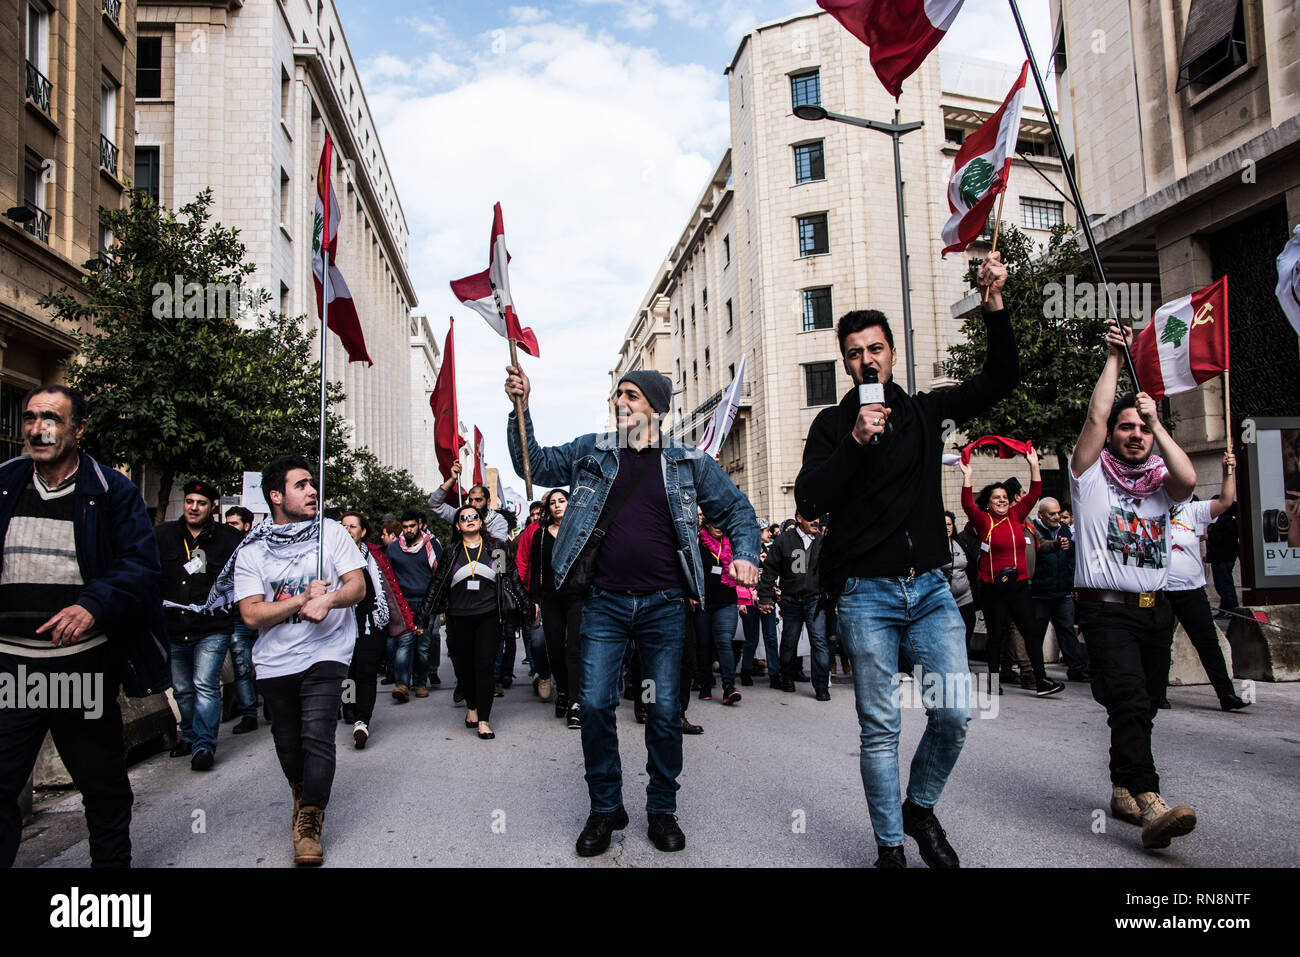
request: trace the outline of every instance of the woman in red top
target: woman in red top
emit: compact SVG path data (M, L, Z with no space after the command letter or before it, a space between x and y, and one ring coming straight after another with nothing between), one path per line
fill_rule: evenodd
M977 508L971 486L972 470L969 464L961 463L963 475L962 506L977 533L980 544L978 574L981 585L981 597L988 637L987 649L990 675L1000 667L1002 640L1011 619L1025 639L1026 650L1034 671L1037 696L1044 697L1059 693L1065 685L1046 677L1041 640L1034 642L1035 629L1023 524L1041 495L1041 477L1038 454L1031 448L1025 455L1031 469L1031 486L1024 496L1013 504L1005 486L999 482L990 487L986 509Z

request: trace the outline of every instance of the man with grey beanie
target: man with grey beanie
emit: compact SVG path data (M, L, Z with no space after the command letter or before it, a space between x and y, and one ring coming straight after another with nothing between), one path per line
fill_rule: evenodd
M680 666L690 601L704 599L704 573L696 545L698 509L729 536L734 556L728 572L738 583L752 588L758 581L759 536L754 509L713 458L692 447L662 440L659 420L669 409L672 382L654 369L629 372L618 382L615 397L617 431L580 436L565 445L543 448L535 440L528 405L530 382L519 366L508 366L507 397L521 400L533 480L570 489L568 509L554 546L552 561L557 588L580 590L586 597L581 626L582 664L577 696L582 708L582 743L592 811L576 844L579 856L595 856L608 848L611 834L629 823L622 796L622 774L615 721L620 676L628 643L634 637L641 658L646 719L648 836L660 851L679 851L686 843L674 816L682 762L682 715L679 697ZM515 471L524 472L518 424L512 412L506 430Z

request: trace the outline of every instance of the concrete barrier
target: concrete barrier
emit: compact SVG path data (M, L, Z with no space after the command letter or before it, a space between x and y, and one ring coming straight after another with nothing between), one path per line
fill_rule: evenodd
M1237 609L1246 616L1256 611L1263 613L1268 623L1234 617L1228 631L1228 641L1233 652L1234 677L1272 682L1300 680L1300 605L1273 605ZM1271 624L1282 625L1285 631Z
M118 702L123 717L123 753L171 748L177 742L177 715L169 690L165 693L141 699L127 698L119 694ZM38 788L72 787L72 781L48 733L39 753L34 772L34 785Z

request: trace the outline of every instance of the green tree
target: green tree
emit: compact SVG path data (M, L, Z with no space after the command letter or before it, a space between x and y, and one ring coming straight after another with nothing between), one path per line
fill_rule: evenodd
M355 450L348 463L350 472L341 476L333 486L327 484L326 496L331 505L362 511L371 522L372 538L378 540L378 524L383 515L390 512L399 517L406 510L429 512L428 503L429 493L418 487L408 470L385 467L369 449ZM429 525L435 536L445 539L450 531L447 525L435 516L429 515Z
M161 483L153 517L159 521L177 478L204 477L227 491L236 487L241 471L258 470L278 453L301 452L313 458L319 442L319 360L313 359L315 334L297 320L264 312L269 295L245 293L244 283L255 270L236 231L210 221L211 190L206 190L178 211L159 206L142 193L133 193L129 209L101 210L101 220L115 237L109 258L82 280L80 290L67 289L42 297L40 304L73 327L81 348L66 370L70 384L87 394L91 413L83 445L88 454L115 466L130 466L138 478L142 467L159 470ZM352 470L342 418L332 410L326 417L329 449L326 482L339 481ZM326 392L329 407L342 400L342 387L332 383ZM235 314L257 316L254 329L239 328Z
M1012 394L984 414L969 420L963 427L970 438L993 433L1032 441L1040 452L1070 453L1082 427L1090 396L1107 354L1103 342L1107 326L1103 308L1092 310L1092 316L1050 317L1044 303L1065 289L1068 277L1073 276L1075 289L1096 279L1090 256L1080 246L1072 228L1063 225L1054 228L1046 246L1039 246L1015 226L1003 221L998 246L1010 273L1003 294L1019 348L1021 381ZM945 373L962 381L982 370L986 348L985 326L977 311L961 325L964 341L950 346L948 359L943 363ZM977 268L972 266L965 277L973 284Z

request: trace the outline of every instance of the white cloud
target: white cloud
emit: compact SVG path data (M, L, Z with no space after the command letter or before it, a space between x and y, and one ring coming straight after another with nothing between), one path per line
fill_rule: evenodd
M448 281L486 268L492 204L502 201L511 253L511 287L521 319L538 333L543 359L524 359L534 387L533 414L542 444L560 443L601 427L607 411L609 372L635 310L730 137L724 79L712 67L668 65L653 51L628 45L580 26L559 25L517 10L513 25L448 50L472 49L454 89L439 89L423 63L412 62L408 74L388 67L367 93L411 229L410 268L422 305L441 337L449 314L457 318L457 366L461 417L488 435L488 463L510 472L505 444L507 402L502 389L508 346L449 294Z

